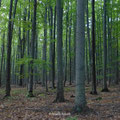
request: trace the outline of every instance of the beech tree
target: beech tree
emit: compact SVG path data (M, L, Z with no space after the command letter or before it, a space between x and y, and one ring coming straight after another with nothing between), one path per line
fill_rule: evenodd
M59 102L64 102L64 95L63 80L63 52L62 48L63 50L62 46L63 48L62 35L62 28L63 30L62 23L63 9L63 0L57 0L56 3L57 17L57 93L56 100L54 101Z
M31 49L31 55L32 59L30 63L31 66L30 70L31 70L30 80L29 78L29 88L28 93L29 91L28 95L29 97L33 97L33 80L34 66L34 61L35 57L34 53L35 49L35 45L36 33L36 18L37 4L37 0L34 0L33 4L34 2L34 9L32 23L32 32L31 43L31 47L32 51Z
M85 1L83 0L77 0L77 20L76 35L76 87L75 96L76 94L75 99L75 110L76 112L80 112L84 109L86 105L85 90L85 23L84 19L85 15L84 17L85 13Z

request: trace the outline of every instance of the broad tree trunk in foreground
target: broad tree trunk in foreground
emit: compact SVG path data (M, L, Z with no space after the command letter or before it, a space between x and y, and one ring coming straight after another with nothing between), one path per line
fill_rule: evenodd
M76 28L77 26L76 35L76 87L75 96L76 94L75 99L75 109L74 107L75 112L80 112L84 109L86 105L85 90L85 28L84 17L85 1L83 0L77 0L77 24Z
M62 6L63 8L62 3L63 5L62 0L58 0L55 2L57 2L56 6L57 12L57 78L58 76L57 81L57 93L56 100L54 101L59 102L64 102L64 95L63 80L63 60L62 62L63 57L62 54L63 56L62 46L63 48L62 41L62 22L63 10Z

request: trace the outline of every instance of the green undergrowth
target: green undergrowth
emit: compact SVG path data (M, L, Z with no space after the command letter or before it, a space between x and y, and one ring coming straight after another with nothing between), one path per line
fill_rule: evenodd
M70 117L65 120L78 120L78 118L76 117Z
M65 87L64 90L65 92L69 92L74 91L74 88L72 87Z
M11 95L15 96L18 95L23 94L21 95L26 95L27 94L27 90L25 89L16 89L11 91Z

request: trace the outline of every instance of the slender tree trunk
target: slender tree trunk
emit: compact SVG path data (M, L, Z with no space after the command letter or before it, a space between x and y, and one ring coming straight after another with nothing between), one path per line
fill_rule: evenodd
M25 50L26 36L26 31L24 27L23 29L23 37L21 41L21 59L25 58L24 57ZM21 64L20 67L20 81L19 85L22 86L23 86L24 74L24 64ZM24 9L24 13L23 20L25 24L26 22L26 17L27 11L25 7Z
M103 73L104 77L103 84L104 85L102 91L103 92L108 92L109 91L107 85L107 42L106 29L106 0L104 0L104 17L103 26L104 30L103 28L104 34L103 33L104 37L103 35L104 39L104 43L103 41L104 51L104 66Z
M71 36L72 22L72 14L71 14L69 28L69 72L70 70L69 75L69 80L70 78L69 83L71 86L72 84L72 67L71 54Z
M13 0L10 0L10 4L9 17L8 28L8 32L7 45L7 60L6 73L6 96L10 96L10 91L11 89L10 85L11 71L11 52L12 38L12 20L11 22L12 16L12 12L13 4Z
M46 59L47 45L47 8L45 8L45 12L44 21L44 37L43 50L43 57L42 58L44 62L43 66L42 75L42 86L45 86L45 81L47 81L47 73L45 65L46 63ZM46 88L46 90L47 90L47 89Z
M3 62L4 58L5 46L4 40L5 38L5 32L3 35L3 39L2 37L3 40L1 48L1 55L2 53L1 59L0 72L0 88L2 84L1 82L2 78L2 74Z
M119 13L117 11L117 22L116 35L117 38L116 39L117 48L115 49L117 49L116 52L116 61L117 59L116 64L116 77L115 80L116 78L115 83L118 84L119 84L119 60L118 62L119 58L119 37L118 36L119 32L119 28L118 23L119 19L118 15Z
M88 0L87 1L87 12L86 10L87 18L87 34L89 46L89 77L91 81L91 74L92 76L91 71L92 66L91 61L91 46L90 39L90 35L89 22L89 13L88 4Z
M52 88L55 88L55 42L56 36L55 38L56 32L56 5L54 11L55 11L54 14L54 31L53 40L54 38L53 47L53 54L52 63L53 73L52 76L53 74L52 84Z
M94 50L96 50L95 41L95 0L92 0L92 80L93 78L92 85L92 89L91 94L97 94L96 85L96 72L95 59L95 55L96 51Z
M67 58L68 54L68 46L67 48L68 44L68 33L69 21L68 23L69 19L68 12L69 14L68 10L69 12L69 6L68 4L68 8L66 16L66 35L65 48L65 75L64 86L65 86L68 76L67 77L68 73L67 75L68 62L67 64L68 60Z
M27 30L27 55L29 59L30 56L30 30ZM29 77L30 71L30 66L28 62L28 78L26 82L28 83L28 81L29 83L29 79L30 75ZM30 21L30 0L29 1L29 7L28 12L28 16L27 20ZM29 24L28 27L30 27ZM28 85L27 83L27 88L28 86Z
M57 81L57 94L55 102L64 102L64 95L63 80L63 58L62 54L63 56L63 52L62 47L63 47L62 38L62 24L63 10L63 2L64 1L60 0L55 1L58 3L56 3L57 7L56 5L57 13L57 78L58 76Z
M36 42L34 42L36 38L36 16L37 4L37 0L32 1L34 2L34 9L32 23L32 32L31 45L32 45L31 48L32 49L31 54L32 59L30 63L32 64L30 64L31 66L31 73L29 81L29 88L28 93L29 91L28 95L29 97L33 97L33 81L34 67L34 61L35 55L34 57L35 48L35 44L34 43Z

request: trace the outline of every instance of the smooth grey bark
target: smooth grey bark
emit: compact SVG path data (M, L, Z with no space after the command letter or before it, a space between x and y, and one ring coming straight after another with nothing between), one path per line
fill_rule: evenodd
M83 0L77 0L77 19L76 34L76 86L75 90L76 88L75 93L75 104L74 111L76 112L80 112L85 108L86 104L85 89L85 24L84 19L85 21L84 17L85 13L85 1Z
M32 32L31 45L31 55L32 59L30 63L31 67L30 65L31 68L29 69L31 70L29 82L28 93L28 97L33 97L33 81L34 67L34 63L35 55L34 57L35 47L35 42L34 42L36 38L36 16L37 4L37 0L32 1L34 2L34 9L33 13L32 26Z
M104 39L103 44L104 48L103 46L104 52L104 60L103 63L104 61L103 65L104 63L103 74L104 78L103 83L103 87L102 92L108 92L109 91L107 85L107 42L106 29L106 4L107 6L106 0L104 0L104 14L103 27L103 32L104 30L103 37Z
M64 102L64 95L63 80L63 52L62 48L63 49L62 34L62 27L63 29L62 24L63 10L63 1L61 0L56 0L56 4L57 16L57 78L58 76L57 81L57 93L55 102Z
M68 1L68 6L66 16L66 34L65 47L65 74L64 87L68 78L67 74L68 76L68 74L67 70L68 72L67 67L68 69L68 56L67 58L68 54L68 34L69 20L69 3Z

